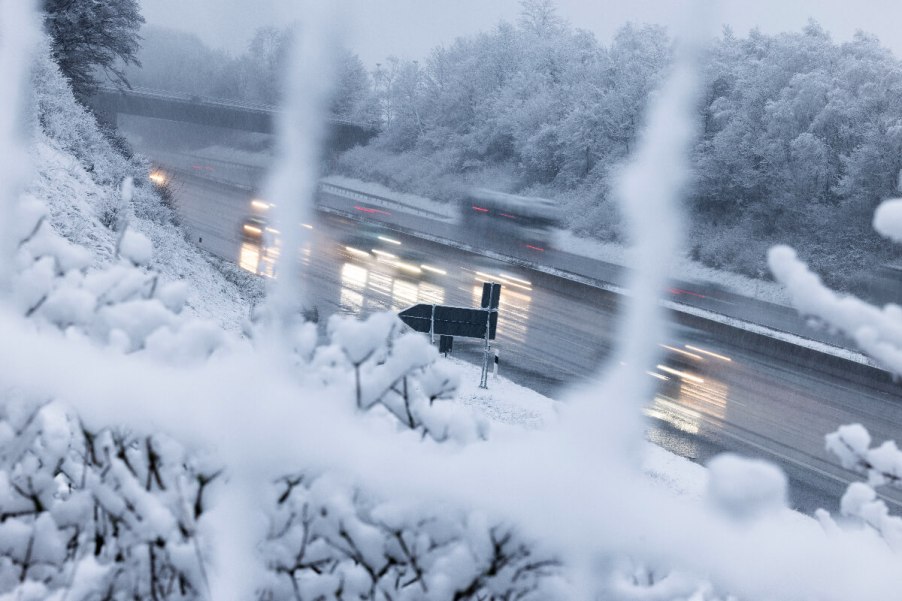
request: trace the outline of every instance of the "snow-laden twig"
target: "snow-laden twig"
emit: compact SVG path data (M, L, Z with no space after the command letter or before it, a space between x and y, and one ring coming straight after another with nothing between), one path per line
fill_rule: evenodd
M842 426L826 436L826 449L838 457L842 466L866 476L867 483L851 483L841 500L841 511L843 515L857 519L875 531L897 552L902 552L902 518L891 516L885 502L877 498L875 488L881 486L902 488L902 453L894 441L886 441L878 447L871 447L871 435L860 423ZM826 512L821 511L821 521L828 520Z
M775 278L786 287L791 296L793 304L802 315L818 319L853 339L863 351L886 368L896 374L902 374L902 307L896 304L888 304L881 308L876 307L851 295L839 294L828 288L797 256L796 252L788 246L776 246L769 251L768 261ZM900 236L900 227L895 216L898 211L899 199L884 202L877 210L875 224L880 232L895 239Z

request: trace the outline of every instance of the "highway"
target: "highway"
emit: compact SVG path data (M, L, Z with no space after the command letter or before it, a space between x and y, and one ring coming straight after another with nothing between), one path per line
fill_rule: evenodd
M439 237L454 234L455 224L381 208L375 212L356 210L379 207L325 195L321 204L332 212L319 212L301 255L307 302L316 306L322 318L336 312L357 315L380 310L396 311L420 302L476 307L484 279L493 278L506 283L501 302L497 346L501 352L501 374L545 394L559 398L567 386L594 375L615 346L621 296L611 291L505 263L403 233L420 227ZM771 343L759 336L741 336L731 328L686 314L673 312L673 331L662 340L662 364L648 367L660 383L659 392L647 407L649 439L683 456L702 462L724 449L773 460L791 476L791 505L807 513L820 506L835 511L845 486L858 478L839 467L824 450L823 436L844 423L863 423L877 442L897 438L902 430L902 389L877 373L857 372L835 362L813 362L791 345ZM254 169L228 179L221 176L229 168L186 153L163 153L150 146L137 148L166 167L187 234L204 249L252 268L261 260L255 245L242 241L239 228L249 212ZM624 276L619 269L545 249L538 258L499 240L491 249L548 264L620 285ZM675 298L690 292L693 300L709 310L734 311L743 300L719 291L688 289L681 284L673 286ZM807 334L803 322L790 312L771 315L769 305L751 302L752 307L786 328ZM475 362L480 360L480 342L455 340L454 355ZM898 511L902 494L888 499ZM431 270L409 268L426 264ZM353 220L334 212L354 215ZM464 239L464 246L478 243Z

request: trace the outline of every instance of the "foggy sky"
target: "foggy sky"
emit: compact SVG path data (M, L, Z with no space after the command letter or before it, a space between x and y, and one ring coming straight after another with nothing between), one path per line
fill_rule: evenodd
M433 46L452 42L456 37L490 29L501 20L515 21L519 11L519 0L345 0L348 28L346 44L370 67L390 55L411 59L424 58ZM876 34L884 44L902 58L902 0L711 0L716 22L728 24L741 36L756 25L768 33L801 29L812 16L839 41L846 41L859 29ZM254 30L261 25L282 25L295 19L308 0L140 0L148 23L192 31L212 46L239 53L245 48ZM656 23L671 27L677 25L688 2L680 0L557 0L560 15L577 27L593 31L601 41L607 42L618 28L626 22Z

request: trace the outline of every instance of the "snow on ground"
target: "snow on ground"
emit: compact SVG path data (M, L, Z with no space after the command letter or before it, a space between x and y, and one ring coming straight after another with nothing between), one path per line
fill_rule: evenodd
M449 356L448 360L461 371L457 399L477 412L491 422L493 431L520 427L537 430L557 418L559 402L517 384L502 376L489 376L488 389L479 389L480 367ZM704 498L708 483L708 469L648 442L646 449L643 468L653 482L681 496L697 499Z
M63 237L91 252L95 268L114 261L118 233L102 224L98 215L98 207L108 202L117 192L94 182L89 173L73 156L65 152L52 140L42 136L35 147L34 156L36 176L29 192L48 206L51 224ZM248 314L248 304L242 289L227 280L211 263L202 251L186 240L183 233L171 224L164 224L132 215L129 219L129 226L149 237L155 246L151 267L161 272L167 281L184 280L190 287L187 309L193 315L215 321L228 330L238 330L242 321Z
M555 419L557 402L530 389L519 385L504 377L489 376L488 389L479 388L481 368L477 366L449 356L448 360L457 366L461 372L457 398L462 402L495 423L536 429L541 428L543 424Z
M689 280L702 283L710 283L724 287L736 294L786 306L791 306L789 296L780 284L751 278L738 274L711 268L683 256L674 262L674 268L680 275L680 279ZM577 236L566 230L558 230L556 234L555 241L556 247L565 252L598 259L607 262L630 267L633 263L629 248L622 245L594 240Z
M331 175L321 179L321 182L348 188L376 196L391 199L403 204L410 205L444 215L449 220L456 219L457 213L456 208L446 203L443 203L417 195L396 192L380 184L337 175ZM403 206L399 206L399 210L403 210Z

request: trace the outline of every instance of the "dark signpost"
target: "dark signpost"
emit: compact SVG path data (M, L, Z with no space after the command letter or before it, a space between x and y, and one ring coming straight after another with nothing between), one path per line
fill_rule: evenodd
M489 361L490 341L495 339L497 327L501 285L496 283L484 283L481 308L477 309L425 304L414 305L400 312L399 316L402 321L416 331L430 334L433 339L436 334L440 336L440 352L447 353L451 351L453 336L485 339L482 376L480 386L487 389L487 378Z
M453 336L441 335L439 345L439 352L446 356L452 352L453 342Z

